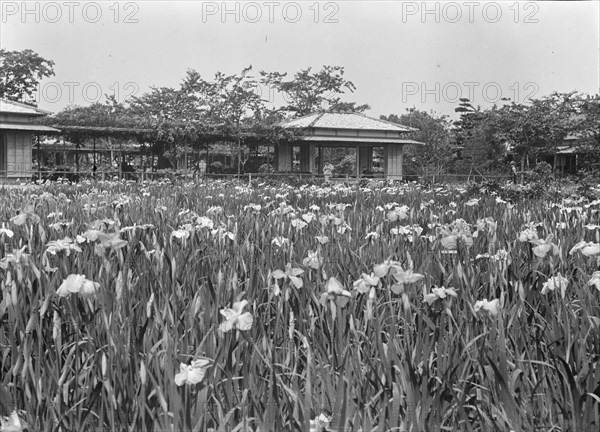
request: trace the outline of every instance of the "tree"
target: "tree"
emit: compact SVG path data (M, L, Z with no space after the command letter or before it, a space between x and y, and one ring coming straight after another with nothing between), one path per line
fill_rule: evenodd
M469 173L475 170L479 172L483 171L487 171L499 168L503 164L506 154L506 147L503 141L496 137L496 133L498 129L497 114L497 105L488 110L483 111L480 107L475 108L467 98L460 98L461 103L454 111L461 113L459 119L453 123L454 127L453 132L456 144L463 159L463 164L466 162Z
M152 149L154 153L167 157L172 165L176 165L176 160L190 147L198 149L207 145L205 137L214 127L207 119L207 108L199 103L198 96L187 92L184 81L179 88L159 87L152 87L150 91L138 97L133 98L130 104L129 110L133 116L142 119L141 123L155 131Z
M242 152L243 137L245 129L252 128L257 121L261 121L266 110L265 102L256 91L258 84L255 78L251 75L252 67L250 66L242 70L241 74L228 75L218 72L212 82L203 80L197 72L189 71L183 86L185 93L195 95L199 104L207 107L207 115L211 120L220 124L221 129L226 135L230 136L237 145L237 172L241 174L242 166L247 162L248 158L243 161Z
M344 78L344 68L340 66L325 66L318 72L312 72L312 68L303 69L295 74L292 80L286 81L287 73L272 72L268 73L261 70L261 83L274 88L282 94L288 105L281 106L280 110L295 117L306 115L316 111L329 109L338 110L353 110L361 112L369 108L367 104L355 107L355 103L342 103L340 96L348 89L351 93L356 89L354 84Z
M454 126L456 127L455 134L456 142L458 146L463 146L473 133L475 128L485 119L485 114L478 105L477 109L471 104L469 98L460 98L460 102L459 107L455 108L455 112L460 113L460 119L454 122Z
M148 122L146 118L137 116L125 105L117 101L114 95L110 95L104 103L96 103L86 106L71 105L61 111L50 116L44 117L39 120L42 124L63 127L62 135L77 148L89 146L93 142L106 142L111 149L114 145L113 138L120 145L124 143L136 142L140 143L151 142L155 141L155 134L144 129L148 127ZM86 128L64 128L64 126L81 126ZM101 130L94 130L95 127L108 128ZM79 161L79 154L75 160ZM94 154L94 165L96 159Z
M159 135L165 151L177 157L184 147L191 146L199 149L200 145L204 146L213 141L229 142L236 144L237 164L237 172L241 172L250 156L243 158L243 150L247 144L268 143L275 142L282 134L274 124L282 118L266 108L265 101L259 95L257 91L258 82L251 73L253 67L249 66L239 74L228 75L217 72L212 80L205 80L196 70L188 70L179 88L153 88L151 92L134 99L131 106L137 115L150 119L157 130L162 131Z
M15 101L24 101L31 102L40 80L45 77L54 76L54 62L43 58L29 48L23 51L8 51L4 49L0 49L0 97Z
M600 95L594 95L580 96L577 114L574 118L571 133L577 134L581 147L596 151L600 153Z
M173 121L179 120L190 121L201 120L205 117L202 110L198 110L196 104L196 98L186 93L181 89L175 89L167 87L152 87L150 91L132 99L130 106L132 113L156 122Z
M565 93L556 92L539 99L533 99L527 104L510 103L499 107L495 105L490 109L483 111L478 107L473 107L468 99L461 99L461 103L455 111L461 113L460 119L454 123L456 140L461 147L461 153L469 159L471 169L494 169L500 166L508 148L520 162L523 173L527 161L540 155L555 153L569 135L576 137L579 145L585 147L584 143L598 143L598 117L593 114L599 102L592 97L583 97L575 92Z
M105 103L97 102L87 106L70 105L61 111L51 116L45 117L40 120L45 124L54 125L85 126L112 127L118 127L122 128L129 127L144 127L139 125L143 119L134 115L128 107L121 103L116 101L115 97L111 95L107 99Z
M337 102L328 109L329 112L350 113L362 113L367 110L371 108L369 104L356 105L356 102Z
M496 110L498 126L498 130L495 135L499 139L507 143L516 157L520 161L521 169L521 182L523 182L523 175L526 161L543 153L555 151L574 128L574 117L577 112L576 102L571 94L565 94L553 93L552 95L539 99L533 99L529 105L513 103L502 107Z
M600 172L600 95L584 95L572 94L571 99L575 113L570 117L569 130L569 135L576 139L576 143L577 151L581 154L580 161L580 165L582 168L596 173Z
M408 160L412 161L419 172L425 176L432 175L440 175L449 167L453 160L456 149L449 130L450 123L446 115L438 116L434 113L429 113L412 108L409 108L405 114L398 116L394 114L387 116L380 116L380 119L408 126L419 129L413 135L415 140L425 143L425 147L419 146L409 146L406 156Z

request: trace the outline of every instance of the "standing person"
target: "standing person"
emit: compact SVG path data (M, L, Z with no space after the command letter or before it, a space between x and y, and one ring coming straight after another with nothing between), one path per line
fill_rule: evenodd
M517 178L518 174L515 163L514 161L511 161L511 169L513 176L513 183L516 184L517 184Z
M0 384L0 432L18 432L22 431L22 426L14 405L12 397L8 390L4 385Z
M324 177L325 175L326 180L329 180L333 173L334 168L332 164L330 163L326 163L323 169Z

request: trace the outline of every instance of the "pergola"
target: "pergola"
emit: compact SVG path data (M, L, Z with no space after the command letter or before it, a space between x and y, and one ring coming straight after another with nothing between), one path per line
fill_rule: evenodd
M281 123L282 127L299 131L296 141L279 143L278 162L278 172L292 172L293 147L297 146L300 150L300 171L304 173L323 174L322 147L348 147L356 149L356 177L360 178L365 171L371 172L373 165L373 149L378 146L383 148L384 176L385 180L402 180L403 172L403 149L405 145L423 145L423 143L406 138L408 134L417 130L406 126L370 117L357 113L332 113L323 112L312 114ZM317 148L319 156L315 158Z

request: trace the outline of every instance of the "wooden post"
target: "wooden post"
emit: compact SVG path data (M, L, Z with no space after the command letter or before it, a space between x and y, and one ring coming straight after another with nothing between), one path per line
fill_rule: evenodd
M208 174L209 164L210 166L209 157L209 144L207 141L206 146L206 170L205 174Z
M80 143L77 143L75 147L75 158L76 168L76 172L79 173L80 155Z
M403 146L400 144L387 144L384 148L384 173L386 180L402 180L403 176Z
M283 143L279 143L278 162L278 171L283 172L287 172L292 171L292 150L293 152L292 144L288 142Z
M39 135L37 135L37 145L38 149L37 153L38 171L38 180L41 181L41 147ZM1 145L0 147L0 151L2 151Z
M112 144L109 138L107 139L110 150L110 156L111 160L110 162L111 172L112 170L112 165L114 161L114 151L112 145Z
M97 170L96 159L96 138L94 135L93 142L93 167L92 169L94 178Z
M144 144L142 143L140 143L140 151L139 156L140 154L141 175L141 177L142 183L145 179L145 167L144 148Z
M267 172L269 175L270 173L270 145L269 143L266 147L267 154L266 154Z
M122 167L123 162L125 162L125 158L122 149L122 140L121 142L120 140L119 145L121 160L121 164L119 167L119 179L121 179L123 178ZM110 141L110 136L109 139Z
M311 174L314 174L315 145L312 143L308 143L305 145L300 145L300 168L301 172L307 172Z
M318 165L317 169L317 173L320 175L323 174L323 147L324 146L320 145L318 147L317 166Z
M373 158L373 152L374 148L370 146L369 147L361 146L358 152L357 158L358 158L359 168L361 175L366 169L368 172L372 172Z

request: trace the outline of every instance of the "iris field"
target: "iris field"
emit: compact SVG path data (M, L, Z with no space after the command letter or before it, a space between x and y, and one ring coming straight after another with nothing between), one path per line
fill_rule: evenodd
M464 188L389 184L297 186L255 182L251 185L226 181L188 184L164 182L83 182L77 185L49 184L20 189L0 189L0 378L13 395L22 420L32 431L404 431L427 432L456 431L594 431L600 427L600 200L575 196L510 202L498 195Z

